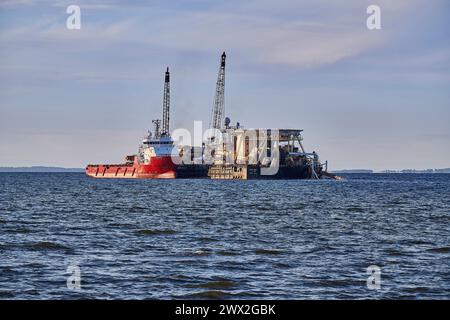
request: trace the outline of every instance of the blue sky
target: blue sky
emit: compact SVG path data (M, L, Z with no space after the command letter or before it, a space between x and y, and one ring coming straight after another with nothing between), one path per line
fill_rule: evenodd
M153 119L161 115L163 76L166 65L171 68L172 128L192 128L194 120L209 121L220 54L227 51L226 114L247 127L303 128L306 149L318 151L323 161L328 159L332 169L353 168L385 169L450 167L450 23L448 17L450 2L442 0L420 1L355 0L351 1L254 0L250 1L129 1L101 0L95 1L0 0L0 166L45 165L80 167L93 162L120 162L124 155L136 152L138 143ZM82 30L67 30L66 6L77 3L81 8ZM372 3L381 7L382 30L368 30L366 9Z

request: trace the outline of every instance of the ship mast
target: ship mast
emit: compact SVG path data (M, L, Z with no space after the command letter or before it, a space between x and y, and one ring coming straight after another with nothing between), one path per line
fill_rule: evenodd
M170 75L168 66L165 75L164 91L163 98L163 114L162 125L161 136L170 136L169 123L170 115L169 117L170 107Z
M222 120L224 113L224 101L225 79L225 63L226 55L224 51L221 57L221 61L217 80L216 85L216 89L214 102L211 119L210 127L216 129L222 129Z

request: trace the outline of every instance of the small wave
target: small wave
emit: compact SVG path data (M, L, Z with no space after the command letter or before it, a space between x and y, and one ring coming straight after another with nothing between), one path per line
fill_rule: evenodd
M271 249L257 249L253 252L255 252L255 254L268 255L275 255L282 254L283 252L279 250Z
M407 292L410 293L426 293L430 291L430 289L426 287L414 287L410 288L407 288L403 290Z
M201 237L197 239L202 242L216 242L220 240L214 238L208 237Z
M14 298L15 296L13 292L7 291L0 291L0 299Z
M275 209L273 205L265 206L258 205L257 207L256 205L256 209L260 211L270 211Z
M210 281L202 284L188 285L188 287L195 288L215 289L217 290L222 289L228 289L236 286L238 283L234 281L223 279L225 280L222 280Z
M57 243L46 241L42 241L31 245L32 250L33 249L38 250L69 250L69 248L63 245Z
M34 289L28 289L30 290L25 290L24 293L30 295L34 296L38 296L40 294L38 290Z
M37 268L35 269L45 267L45 265L41 263L35 262L31 262L23 265L24 267L33 268Z
M389 207L393 206L404 205L408 205L409 203L405 201L400 199L396 199L396 200L389 201L385 206Z
M429 249L427 250L431 252L442 253L449 253L450 251L450 247L439 247L441 248L435 248Z
M1 268L1 272L5 274L15 273L15 271L9 266L5 266Z
M431 242L418 239L413 239L409 240L403 241L405 244L414 245L428 245L432 244Z
M398 250L394 249L387 249L385 250L388 255L393 256L401 256L405 254L405 253L402 252Z
M194 255L198 255L202 256L207 255L209 255L213 252L209 249L200 249L195 251L194 250Z
M322 286L331 287L341 287L356 286L360 286L365 281L353 279L324 279L318 281L318 285Z
M283 263L278 263L274 264L274 267L277 268L286 269L291 267L290 265Z
M134 227L136 226L130 223L120 223L112 222L114 223L110 223L107 225L111 227L115 227L126 228Z
M239 254L233 251L227 250L221 250L217 252L218 255L227 256L234 256Z
M349 212L356 212L360 213L364 212L363 208L359 207L350 207L346 209Z
M18 227L20 228L8 230L8 232L13 233L18 233L25 234L30 233L33 231L29 229L24 227Z
M169 235L176 234L177 232L177 231L170 229L140 229L142 230L137 230L135 233L138 235Z
M127 210L131 213L135 213L144 211L148 208L140 206L139 206L133 206L131 207Z
M194 293L188 296L188 297L195 298L214 299L223 299L229 296L230 294L226 292L218 290L209 290L205 291Z

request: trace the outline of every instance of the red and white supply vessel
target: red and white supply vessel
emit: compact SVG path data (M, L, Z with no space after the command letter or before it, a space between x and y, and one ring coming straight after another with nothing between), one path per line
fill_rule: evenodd
M147 136L143 140L136 155L130 155L125 157L125 162L121 164L90 164L86 166L85 173L89 176L95 178L147 178L151 179L162 178L176 178L176 169L171 157L173 145L169 130L170 92L170 76L168 67L165 76L164 92L163 101L163 118L161 127L161 120L153 120L154 128L153 134L149 131Z

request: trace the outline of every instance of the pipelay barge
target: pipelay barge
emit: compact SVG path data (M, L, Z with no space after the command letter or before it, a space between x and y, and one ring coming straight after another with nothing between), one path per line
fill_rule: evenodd
M200 146L176 145L171 136L169 127L170 111L170 77L169 68L165 71L163 101L163 114L162 121L158 119L152 121L154 128L153 133L149 131L140 144L137 154L126 156L123 164L90 164L86 166L85 173L89 176L95 178L149 178L153 179L190 178L233 179L319 179L324 177L339 178L327 172L327 162L321 164L317 152L306 152L302 142L302 130L296 129L245 129L238 123L231 127L229 117L224 118L225 104L225 64L226 56L224 52L221 56L213 107L211 115L210 131L214 133Z

